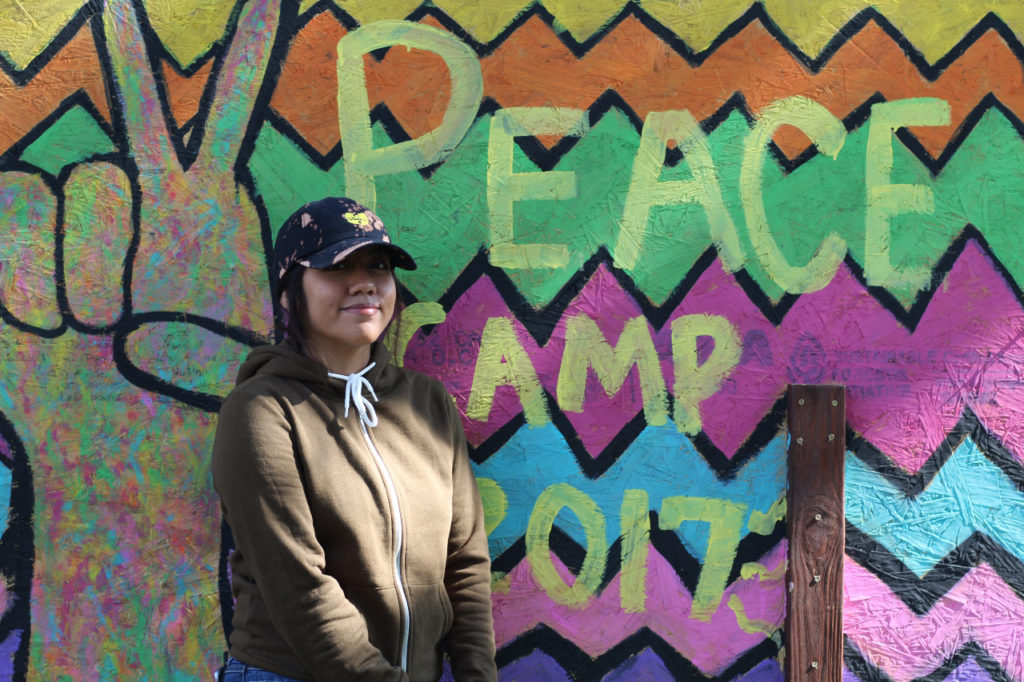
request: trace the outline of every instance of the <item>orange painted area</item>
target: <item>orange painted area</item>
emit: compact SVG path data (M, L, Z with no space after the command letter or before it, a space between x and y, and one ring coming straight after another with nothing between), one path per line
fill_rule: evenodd
M110 114L103 76L90 28L86 24L41 70L30 82L20 87L13 83L4 73L0 71L0 153L4 153L25 136L43 120L57 110L62 102L79 90L83 90L103 117L109 122Z
M180 128L197 114L203 92L207 84L212 68L212 61L208 61L190 77L184 76L165 61L161 65L170 109L175 125Z
M330 12L324 11L314 17L300 30L292 41L270 104L271 108L290 123L312 147L325 154L335 147L340 141L336 96L337 85L336 66L338 41L347 31Z
M297 130L309 144L324 155L340 142L336 95L337 43L347 32L331 13L325 11L312 18L293 40L271 102L271 107ZM382 63L370 56L364 58L367 86L371 108L381 102L386 103L410 137L417 137L435 128L441 123L450 93L450 81L445 63L437 55L419 50L389 49ZM425 23L440 26L431 19Z
M748 25L696 68L630 16L578 60L542 20L533 17L481 62L486 94L503 106L555 106L587 109L605 90L616 90L642 119L648 112L685 108L702 120L712 115L736 92L742 93L753 113L784 97L803 95L818 102L843 119L878 91L888 100L910 97L938 97L951 103L953 125L912 129L932 155L940 153L964 118L990 91L1018 115L1024 115L1024 70L1000 36L990 31L956 60L935 83L928 82L889 36L872 23L839 50L816 75L778 44L760 24ZM345 31L326 11L310 22L293 43L272 106L322 153L337 145L338 131L333 89L323 84L335 82L335 43ZM371 107L383 101L410 136L420 135L441 123L450 85L446 68L439 57L416 50L391 49L381 64L367 57L367 79ZM810 143L799 130L783 127L775 140L789 157L799 153Z
M782 98L800 94L815 100L842 119L878 91L888 100L912 97L937 97L949 102L953 114L951 126L912 129L930 153L938 156L966 115L990 92L1011 110L1024 118L1024 67L994 30L983 35L934 82L928 82L889 36L872 23L845 44L816 75L779 45L760 24L750 24L695 68L634 18L628 17L578 60L544 22L534 16L481 62L486 94L503 106L553 106L586 109L606 90L615 90L642 119L651 111L686 109L702 120L712 115L736 92L742 93L753 113ZM329 11L314 16L292 40L270 105L322 154L339 144L336 92L336 43L347 31ZM91 33L83 28L26 86L18 87L0 72L0 150L7 150L77 90L83 89L107 121L110 117L103 78ZM381 62L365 57L370 106L384 102L406 132L413 138L439 126L449 99L450 78L442 58L428 52L395 48ZM162 69L171 111L179 127L195 116L212 67L208 63L188 79L164 63ZM783 127L774 138L786 154L793 157L805 148L809 140L797 129ZM429 16L424 23L439 25Z

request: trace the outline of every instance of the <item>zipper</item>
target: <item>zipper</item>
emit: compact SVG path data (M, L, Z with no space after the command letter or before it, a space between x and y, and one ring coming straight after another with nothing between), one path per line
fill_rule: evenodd
M408 672L408 654L410 634L410 616L408 599L402 578L401 563L401 556L403 545L403 527L397 493L391 474L379 452L370 437L365 423L361 418L359 421L364 438L374 458L375 462L382 477L390 500L391 513L394 520L395 527L396 543L394 555L394 577L399 591L401 611L401 629L402 633L400 653L400 667L404 672Z

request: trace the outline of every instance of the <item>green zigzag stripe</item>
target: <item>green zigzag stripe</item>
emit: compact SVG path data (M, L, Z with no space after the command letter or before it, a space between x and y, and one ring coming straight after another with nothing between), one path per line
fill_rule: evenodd
M932 267L967 222L975 225L1017 282L1024 282L1024 255L1019 248L1018 216L1024 213L1024 143L1010 122L997 110L987 111L937 177L895 139L892 182L919 184L931 189L935 199L934 213L898 215L892 222L892 260L902 266ZM478 119L451 156L427 179L412 171L378 178L379 211L404 244L427 266L406 278L406 283L421 300L435 300L443 293L474 254L490 241L486 196L487 140L491 116ZM579 195L567 200L517 202L515 232L518 243L563 243L569 245L569 262L559 269L509 270L508 274L531 303L544 305L599 246L614 248L639 137L628 117L612 109L552 169L577 173ZM864 263L865 173L868 122L850 133L836 160L819 154L788 175L774 162L765 163L763 198L772 231L788 261L797 265L807 261L828 232L834 231L846 241L855 260ZM306 199L344 192L343 163L322 171L292 141L265 124L249 162L258 190L268 208L272 233L294 207ZM704 211L695 204L654 209L649 223L643 256L629 273L651 301L661 302L711 244ZM772 297L782 293L755 256L747 235L739 191L739 178L748 123L735 112L710 133L709 142L728 210L739 231L749 274ZM113 148L91 118L72 109L24 152L22 158L54 174L65 165ZM663 172L662 180L686 179L690 172L685 160ZM528 172L537 168L516 148L516 171ZM906 288L891 292L907 304L917 292ZM378 145L389 144L389 137L377 126Z

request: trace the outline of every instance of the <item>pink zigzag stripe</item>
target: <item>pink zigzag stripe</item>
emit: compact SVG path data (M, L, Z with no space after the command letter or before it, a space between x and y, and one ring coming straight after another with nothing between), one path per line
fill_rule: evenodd
M708 314L726 317L742 340L744 351L740 362L715 393L701 404L702 429L728 457L735 453L790 383L836 382L846 384L848 423L909 472L917 472L968 407L1024 462L1024 430L1014 428L1024 416L1024 386L1020 369L1024 364L1024 310L992 262L975 242L969 242L934 296L913 334L903 326L842 266L825 289L801 296L776 329L717 261L704 272L666 323L653 337L667 388L674 386L670 322L682 315ZM447 320L428 337L416 334L406 359L410 366L442 378L465 411L483 327L488 317L513 315L489 278L480 278L454 305ZM626 321L641 314L639 307L602 265L567 308L546 346L540 347L516 319L512 324L543 385L554 395L564 347L567 317L585 313L595 319L610 343L616 343ZM597 456L625 423L644 407L637 371L634 367L621 390L608 398L593 375L589 379L583 411L566 413L590 453ZM477 445L523 410L513 389L501 386L487 423L465 419L470 440Z
M932 672L969 640L980 644L1015 682L1024 681L1024 604L989 565L983 563L969 572L923 616L916 615L882 582L869 571L846 556L844 574L844 630L854 644L872 664L880 668L896 682L906 682Z
M719 674L745 652L765 639L766 634L744 632L738 625L736 616L728 604L731 595L736 594L742 601L747 619L767 622L776 628L781 627L785 617L784 579L759 578L739 579L726 589L717 611L707 623L688 618L693 598L672 567L652 546L647 559L647 591L646 610L642 613L625 613L620 604L620 575L615 577L600 595L595 596L587 606L578 609L554 603L533 577L528 560L521 561L509 574L511 585L507 591L496 590L493 594L497 646L502 647L540 623L546 624L573 642L593 658L600 655L646 625L709 676ZM770 572L785 561L787 544L783 540L761 562ZM573 575L553 554L553 560L561 577L569 584Z

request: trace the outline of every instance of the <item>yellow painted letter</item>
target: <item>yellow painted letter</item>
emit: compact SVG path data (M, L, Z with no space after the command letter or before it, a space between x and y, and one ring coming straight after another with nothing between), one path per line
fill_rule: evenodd
M589 366L593 368L607 395L611 397L620 390L634 363L638 369L646 419L649 425L657 426L667 423L668 408L664 381L655 347L646 320L642 316L631 319L626 324L615 347L611 347L593 319L582 314L568 319L566 331L566 342L556 388L559 404L565 411L582 412Z
M738 333L726 318L714 315L697 314L680 316L671 323L674 370L674 419L679 430L693 436L701 430L700 402L714 394L720 388L722 380L740 363L742 347ZM714 347L709 357L698 367L697 340L701 335L713 338Z
M446 318L446 314L442 306L435 302L426 301L422 302L415 302L405 307L401 314L401 324L393 325L389 328L385 344L389 348L393 349L395 362L400 367L404 365L404 357L409 343L416 332L425 325L443 323Z
M451 153L475 119L483 93L483 82L478 58L471 48L446 31L426 25L405 21L390 20L370 23L344 36L337 45L338 103L340 132L344 159L346 190L349 196L372 208L376 202L374 176L419 169L441 161ZM374 50L398 45L432 52L440 56L448 67L451 86L449 103L440 126L418 138L377 149L373 148L363 55Z
M650 536L649 497L645 490L631 489L625 491L621 507L620 518L622 533L620 581L620 605L625 612L641 612L645 611L647 566L646 566Z
M556 483L543 491L537 501L528 523L525 540L527 557L535 577L551 598L559 603L576 607L584 607L600 584L606 566L607 542L605 531L605 518L591 497L566 483ZM559 575L551 557L549 539L554 522L560 511L567 506L579 518L585 533L587 546L582 568L571 586L566 584Z
M846 242L833 232L828 235L810 261L802 267L791 266L771 234L762 199L763 168L765 151L775 132L781 125L792 125L802 130L823 153L835 157L844 144L846 132L843 124L824 107L805 97L795 96L775 102L763 110L746 143L740 176L741 194L747 226L753 248L765 269L775 282L785 290L792 293L807 293L821 289L831 280L846 252Z
M635 267L642 248L651 208L661 205L672 205L686 203L700 203L708 217L711 239L718 249L723 265L727 271L735 271L743 265L743 256L734 224L725 208L707 139L696 120L688 111L649 112L644 125L639 148L635 158L619 236L614 253L615 262L618 267L627 269ZM675 138L692 172L693 179L659 182L667 142Z
M710 524L707 550L691 607L691 617L697 620L709 621L718 608L733 564L739 542L746 506L732 501L719 499L678 496L664 499L658 523L662 529L676 529L683 521L697 521Z
M557 200L575 197L577 192L575 173L568 171L551 171L540 173L513 173L514 137L542 134L581 135L588 129L588 120L582 110L539 107L535 108L510 108L497 111L492 120L488 145L488 159L487 196L491 234L490 260L493 265L505 268L555 268L565 266L569 257L565 244L514 244L513 223L514 202L524 200Z
M518 340L511 320L503 317L489 318L483 331L466 413L469 418L479 421L485 421L489 418L496 388L501 385L510 385L516 390L523 408L526 420L532 426L544 425L549 421L542 388L529 356Z
M865 237L865 278L869 285L890 287L908 284L918 289L928 284L929 272L922 268L897 269L892 266L890 247L891 236L889 220L894 215L910 212L929 213L934 210L934 198L930 188L917 184L889 184L893 166L892 133L902 126L941 126L950 124L950 107L946 101L933 98L913 98L872 105L867 147L866 174L867 202Z

